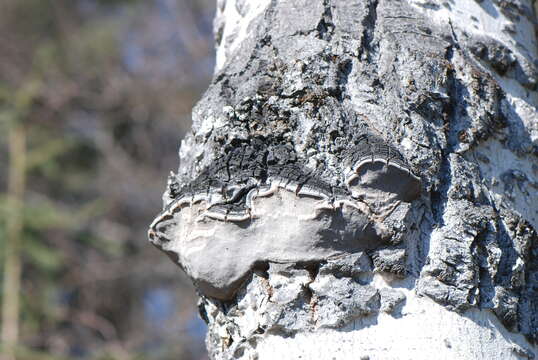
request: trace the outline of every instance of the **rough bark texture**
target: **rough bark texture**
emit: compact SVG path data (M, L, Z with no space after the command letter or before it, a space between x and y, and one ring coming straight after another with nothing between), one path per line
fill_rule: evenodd
M170 176L164 210L151 224L150 241L173 258L190 275L200 292L200 313L209 325L207 344L212 358L357 358L383 359L454 358L522 359L535 357L538 329L538 145L536 40L532 4L524 0L445 1L427 0L318 0L260 1L219 1L215 25L218 45L217 70L212 84L193 112L193 130L181 144L179 172Z

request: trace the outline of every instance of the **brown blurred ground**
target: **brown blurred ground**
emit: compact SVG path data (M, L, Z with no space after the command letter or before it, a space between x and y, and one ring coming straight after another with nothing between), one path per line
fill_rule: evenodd
M13 259L21 259L19 329L16 359L206 359L203 343L204 323L197 318L195 292L180 270L146 241L146 228L159 210L168 171L177 169L179 141L189 128L191 108L209 82L214 59L211 25L214 9L213 0L0 0L0 7L0 237L3 272L11 272ZM2 292L2 301L18 300L9 286ZM17 163L23 180L9 181L9 175L17 172ZM25 140L23 148L14 146L14 133Z

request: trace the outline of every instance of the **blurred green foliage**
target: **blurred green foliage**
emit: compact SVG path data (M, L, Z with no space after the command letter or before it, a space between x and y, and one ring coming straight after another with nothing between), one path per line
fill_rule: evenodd
M20 335L17 359L204 359L200 334L189 330L196 309L194 294L187 280L166 259L147 244L145 237L146 226L159 210L166 174L177 166L177 147L180 139L189 126L190 109L209 80L213 56L210 28L213 6L212 1L164 0L147 1L121 0L4 0L0 5L0 121L0 134L6 134L14 123L22 122L27 138L26 186L24 196L23 218ZM157 331L151 319L146 316L144 298L155 288L166 288L175 294L177 307L170 310L170 323ZM12 211L5 191L0 197L0 259L5 259L6 221ZM6 190L9 165L8 139L2 135L0 141L1 188ZM151 55L157 43L178 61L172 72ZM190 33L181 22L182 16L194 17L197 37L181 36L181 43L171 42L173 32ZM144 66L132 70L127 65L133 56ZM175 22L162 18L163 8L175 14ZM129 46L141 49L135 56L127 51ZM206 50L195 53L187 51L194 48Z

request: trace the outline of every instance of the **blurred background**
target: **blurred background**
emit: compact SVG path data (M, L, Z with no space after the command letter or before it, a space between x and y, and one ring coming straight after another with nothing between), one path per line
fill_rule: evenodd
M177 170L179 141L189 129L191 108L209 84L214 62L212 31L215 0L0 0L0 255L2 360L81 359L208 359L204 347L205 324L198 318L195 292L188 279L168 258L150 245L146 238L147 227L161 208L161 197L169 170Z

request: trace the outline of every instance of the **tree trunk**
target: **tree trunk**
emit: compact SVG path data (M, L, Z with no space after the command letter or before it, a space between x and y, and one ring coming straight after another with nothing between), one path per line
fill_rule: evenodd
M9 125L9 163L8 192L7 190L9 208L6 219L6 237L4 241L4 267L2 294L2 315L1 338L2 348L0 360L14 360L19 336L19 320L21 273L21 244L23 233L23 203L26 184L26 129L20 120L14 119Z
M207 347L213 359L531 359L538 352L538 144L536 42L532 4L527 0L353 0L309 0L269 1L223 0L218 3L216 22L217 68L213 82L193 112L193 131L181 142L179 174L171 174L162 212L148 231L151 242L165 252L189 274L200 293L200 314L208 324Z

